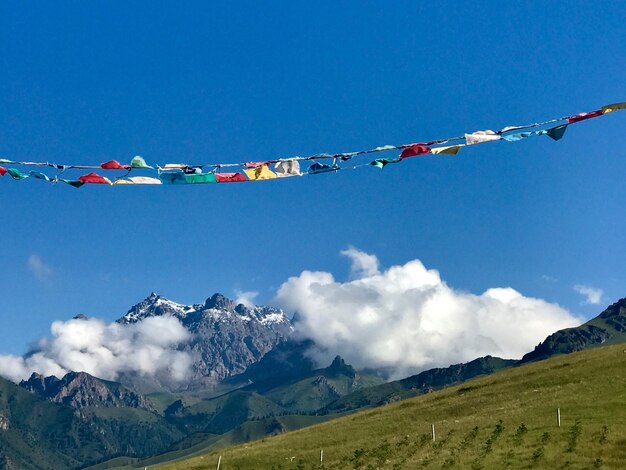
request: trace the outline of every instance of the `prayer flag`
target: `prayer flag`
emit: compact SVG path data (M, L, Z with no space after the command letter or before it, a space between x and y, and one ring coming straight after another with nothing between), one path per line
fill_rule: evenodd
M159 185L163 183L159 180L159 179L151 177L137 176L139 177L129 177L128 180L134 184L148 184L152 185L156 184Z
M457 145L453 146L449 146L432 148L431 151L432 154L441 154L456 155L459 151L461 149L462 145Z
M277 178L277 175L269 169L267 165L263 165L253 169L249 169L243 170L250 180L264 180Z
M372 150L378 152L383 151L392 150L397 149L397 147L392 145L386 145L378 147L377 147Z
M330 172L339 170L339 167L335 164L331 166L331 165L314 162L309 168L309 174L316 174Z
M261 162L249 162L245 163L245 167L248 169L252 169L260 167L271 163L273 162L268 161L265 161Z
M216 177L214 173L201 173L197 174L186 174L185 177L187 183L192 184L202 184L215 183L217 182Z
M603 113L607 113L616 111L626 109L626 102L622 102L620 103L616 103L608 105L603 106L602 109Z
M29 177L29 175L23 173L16 169L12 168L8 168L7 171L11 177L18 180L25 179Z
M60 181L76 188L78 188L85 184L85 183L79 180L72 180L62 179L58 179L58 181Z
M300 169L300 165L298 160L282 160L278 162L274 166L274 170L275 174L279 177L300 176L301 174Z
M37 179L41 179L46 181L50 181L50 178L46 175L43 173L35 171L30 171L29 174L30 176L35 178Z
M370 165L375 166L379 168L384 168L386 165L391 164L397 163L402 161L402 158L380 158L371 162Z
M578 122L596 117L600 116L604 114L604 111L602 109L590 112L585 112L577 114L578 115L570 116L568 119L568 123L570 124Z
M159 174L159 178L163 184L187 184L186 175L181 171L176 171L172 172L164 172Z
M112 185L111 181L107 178L99 175L93 172L78 177L78 180L86 184L105 184Z
M503 140L510 142L515 142L527 138L533 134L532 132L520 132L522 133L511 134L503 136L502 137Z
M133 168L143 168L145 169L150 168L154 168L152 167L147 165L144 159L140 156L136 156L131 160L130 167Z
M216 173L215 176L218 183L246 182L247 181L246 177L242 173L237 172L233 173Z
M400 155L400 158L405 158L422 155L426 154L431 153L431 149L423 144L415 144L405 148Z
M473 133L469 134L465 134L466 145L472 145L491 141L500 140L502 137L491 130L486 130L484 131L477 131Z

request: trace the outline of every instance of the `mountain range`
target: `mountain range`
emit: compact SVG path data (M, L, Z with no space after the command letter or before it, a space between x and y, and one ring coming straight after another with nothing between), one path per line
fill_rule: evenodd
M191 332L191 338L178 347L192 356L192 374L188 383L172 385L128 375L120 377L121 383L103 380L80 371L72 372L60 378L34 374L18 386L0 379L0 469L76 468L121 456L137 464L153 462L159 459L138 460L165 452L177 456L278 433L323 421L344 413L382 405L425 393L502 369L602 344L626 341L626 298L612 305L594 319L579 327L555 332L519 362L489 356L466 363L430 370L395 382L387 382L375 371L356 370L338 356L327 367L318 368L307 353L314 343L294 337L294 327L283 311L269 307L246 307L216 293L201 304L191 305L178 304L153 293L148 298L134 306L117 321L122 325L135 323L152 316L173 315Z

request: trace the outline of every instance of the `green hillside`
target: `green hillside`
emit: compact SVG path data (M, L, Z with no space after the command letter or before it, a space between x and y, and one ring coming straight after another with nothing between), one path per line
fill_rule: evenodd
M448 386L462 382L480 375L487 375L504 368L513 366L517 361L513 360L507 360L491 356L487 356L465 363L457 364L444 368L437 368L428 370L407 378L361 389L346 395L334 401L321 410L322 413L329 413L344 412L369 407L379 406L433 391Z
M78 412L70 407L50 402L0 377L0 417L3 424L0 428L0 467L27 469L77 468L88 462L95 462L123 454L143 456L161 452L183 437L182 433L164 421L162 417L144 410L124 407L116 408L85 408Z
M163 470L216 468L218 455L222 456L221 469L301 469L319 468L320 450L324 450L324 468L475 468L624 468L626 463L626 351L622 344L588 350L508 369L435 392L348 416L296 432L284 434L253 443L224 449L188 460L157 467ZM556 407L561 409L561 428L556 423ZM431 439L431 424L435 424L436 440Z

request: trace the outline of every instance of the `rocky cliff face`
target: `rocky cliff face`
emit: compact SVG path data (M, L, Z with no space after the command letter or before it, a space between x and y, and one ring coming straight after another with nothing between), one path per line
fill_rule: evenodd
M565 354L605 344L617 343L626 341L626 297L611 305L597 317L578 327L558 331L549 336L532 351L523 356L519 363L523 363L546 359L557 354Z
M183 387L187 389L196 389L214 386L225 378L241 373L250 365L258 361L268 352L292 333L292 327L290 321L282 310L264 306L247 307L241 304L237 305L231 300L218 293L207 299L203 304L185 305L176 303L153 293L143 301L131 308L127 314L117 321L122 324L131 324L152 316L170 315L176 317L192 334L190 340L180 345L179 349L190 354L193 361L191 378Z
M63 404L78 409L89 407L103 407L107 408L118 407L125 407L140 408L150 411L154 411L152 404L143 396L117 383L101 380L83 372L70 372L60 379L53 376L47 377L37 374L32 374L28 381L21 381L20 386L53 402Z

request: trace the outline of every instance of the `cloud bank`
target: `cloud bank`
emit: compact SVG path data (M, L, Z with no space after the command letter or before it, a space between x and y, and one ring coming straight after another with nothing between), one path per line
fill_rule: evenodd
M74 319L67 321L55 321L51 326L51 337L40 339L36 348L25 356L4 355L0 357L0 375L16 382L28 378L33 371L47 376L54 375L60 378L70 371L83 371L100 378L114 380L122 373L133 373L145 376L158 376L162 374L169 379L180 381L186 377L192 362L188 354L175 350L176 346L189 337L189 333L175 317L150 317L132 325L109 324L97 319Z
M559 306L540 299L526 297L510 287L489 289L480 295L458 291L447 285L436 270L428 269L417 259L380 273L376 257L351 248L342 252L351 259L353 280L339 283L330 273L305 271L282 284L277 293L277 300L284 308L298 312L297 334L314 340L319 347L311 353L322 364L327 365L335 354L339 354L356 367L387 368L393 378L403 377L430 368L468 361L487 354L518 359L555 330L579 325L583 321Z

